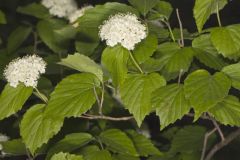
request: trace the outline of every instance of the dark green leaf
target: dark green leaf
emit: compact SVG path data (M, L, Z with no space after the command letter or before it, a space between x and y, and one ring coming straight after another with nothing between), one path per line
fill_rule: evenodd
M10 155L24 155L28 154L26 152L26 147L22 141L21 139L16 139L8 141L1 143L1 144L3 147L2 151L7 154Z
M29 4L25 6L20 6L17 8L17 12L28 15L36 17L36 18L45 19L50 17L50 15L48 11L48 9L41 5L36 3L33 3Z
M158 0L128 0L130 4L137 8L141 13L142 15L146 16L147 13L157 4Z
M100 150L102 151L97 151L93 152L90 154L84 157L85 160L112 160L111 154L106 150Z
M0 10L0 24L6 24L7 23L6 20L5 14Z

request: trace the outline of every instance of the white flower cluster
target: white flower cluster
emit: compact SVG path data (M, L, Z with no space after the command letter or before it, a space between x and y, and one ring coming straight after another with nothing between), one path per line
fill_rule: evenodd
M147 36L146 26L141 23L138 19L136 15L129 13L125 14L117 14L113 16L112 16L106 21L104 23L100 28L99 35L101 39L102 40L106 40L107 45L112 47L118 44L118 43L129 50L133 50L136 44L138 43Z
M76 20L84 15L85 11L88 11L86 10L90 9L94 7L90 5L89 6L85 6L77 10L71 14L70 14L68 18L71 24L72 23L76 21Z
M22 58L18 58L14 60L6 67L4 71L4 75L6 79L12 87L17 87L17 86L20 82L24 83L25 86L30 87L28 86L35 87L36 87L39 79L40 75L41 74L45 73L46 64L44 60L42 58L35 55L30 55L32 56L26 56Z
M67 17L71 14L77 10L77 2L76 4L75 0L42 0L41 2L45 7L49 9L50 14L56 16L60 18Z

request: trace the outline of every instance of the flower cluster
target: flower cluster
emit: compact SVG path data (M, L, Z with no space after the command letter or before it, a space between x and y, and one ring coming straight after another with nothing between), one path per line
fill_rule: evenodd
M50 14L56 16L60 18L67 17L72 13L76 11L77 9L77 2L76 4L75 0L42 0L41 2L45 7L49 9Z
M17 86L20 82L24 83L25 86L30 87L28 86L34 87L38 86L37 85L38 80L41 74L45 73L46 64L44 60L42 58L35 55L31 55L33 56L26 56L22 58L18 58L14 60L6 67L4 71L4 75L6 79L12 87L17 87Z
M76 21L76 20L84 15L85 11L88 11L86 10L90 9L94 7L90 5L89 6L85 6L77 10L71 14L70 14L68 18L71 24L72 23Z
M129 50L133 50L136 44L138 43L147 36L146 26L141 23L138 19L136 15L129 13L127 14L117 14L111 17L106 21L104 23L100 28L99 35L101 39L102 40L106 40L107 45L112 47L118 44L118 43Z

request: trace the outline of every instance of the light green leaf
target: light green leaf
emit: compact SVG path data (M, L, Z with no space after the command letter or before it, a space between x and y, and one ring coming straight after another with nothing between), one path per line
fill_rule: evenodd
M52 160L84 160L82 156L78 155L75 155L67 153L60 152L60 153L54 155L51 159Z
M113 155L113 158L111 159L116 160L140 160L140 158L138 157L127 155L121 154L117 154L119 155Z
M126 76L128 71L127 64L129 57L129 51L121 46L119 44L118 46L112 47L108 47L103 51L102 58L102 63L103 67L107 69L109 72L112 78L114 85L118 87L124 80Z
M238 64L234 64L224 67L222 70L222 72L226 74L232 81L232 86L235 88L240 90L240 63L236 63Z
M157 4L158 0L128 0L130 4L137 8L141 13L142 15L146 16L149 11Z
M48 159L53 155L56 153L61 152L71 152L85 145L90 142L93 138L90 134L86 133L71 133L73 134L66 135L64 139L61 140L52 146L48 152L46 160L47 159Z
M96 145L88 145L82 148L77 151L73 152L77 154L83 155L83 156L85 160L85 157L92 154L97 151L100 151L99 147Z
M3 142L2 141L0 145L2 145L2 151L7 154L10 155L24 155L28 154L26 152L26 147L22 141L21 139L14 139L9 141Z
M201 151L203 145L205 133L206 133L206 129L204 127L198 126L189 126L185 127L179 131L177 133L174 137L172 141L171 146L170 152L178 152L189 153L199 151Z
M26 146L30 151L34 155L35 151L45 143L47 143L49 139L53 137L61 128L63 124L63 119L61 119L51 116L53 117L46 117L44 114L45 105L43 104L37 104L29 109L22 119L20 127L20 133Z
M33 90L31 87L26 87L22 84L20 84L15 88L12 87L8 84L7 84L1 94L0 99L0 120L1 120L10 116L18 111L22 108L24 104L31 95Z
M189 99L190 102L194 109L195 113L195 120L199 118L203 112L206 112L217 103L223 100L223 98L227 96L230 88L231 88L231 81L227 76L220 72L217 73L213 75L211 75L205 70L197 70L189 75L185 81L184 87L184 91L187 99Z
M28 15L33 16L37 18L44 19L46 19L50 17L50 15L48 11L48 9L41 5L36 3L32 3L30 4L29 4L25 6L20 6L17 8L17 12Z
M214 47L210 39L210 35L209 34L205 34L198 37L193 40L192 45L196 52L197 53L196 56L197 59L204 64L209 67L217 70L221 70L223 67L227 65L227 64L224 60L218 53L218 52Z
M220 54L221 54L225 57L229 57L230 58L233 56L238 56L239 58L240 44L240 34L239 36L240 29L240 25L238 24L236 25L232 25L225 27L218 27L211 30L211 40L213 44Z
M227 4L227 0L197 0L195 1L194 12L194 16L197 26L199 32L201 32L204 25L210 16L210 15L215 13L217 12L217 8L219 8L219 10L223 9L226 4Z
M103 72L101 68L101 67L88 57L80 54L78 53L73 54L75 55L68 55L68 57L64 59L63 58L59 64L66 66L73 69L77 70L81 72L87 72L95 74L99 79L101 82L103 79Z
M155 11L156 9L160 15L162 15L168 19L169 19L172 13L173 9L170 3L165 1L160 1L156 3L158 4L154 7Z
M0 24L6 24L7 23L6 20L5 14L0 10Z
M152 99L153 107L156 108L156 113L160 118L161 129L165 128L165 127L179 119L189 112L191 107L188 100L187 101L185 97L183 85L179 84L172 84L160 88L153 92L153 97Z
M87 156L84 157L85 160L112 160L111 154L106 150L100 150L102 151L98 151L92 152L92 153L87 155Z
M128 130L127 133L129 135L133 142L140 156L147 157L150 155L162 155L162 154L153 144L150 139L149 139L133 130Z
M238 98L233 96L227 96L224 100L220 102L215 106L209 110L209 112L216 120L225 125L236 126L240 126L240 103Z
M124 82L120 87L120 92L121 98L126 107L129 111L129 112L133 114L135 119L136 119L138 126L141 126L142 122L146 115L148 115L152 110L152 105L151 101L152 97L151 95L153 91L162 86L166 85L166 81L163 77L156 73L153 73L148 75L142 74L129 74Z
M114 152L136 156L137 156L137 153L132 141L131 140L125 133L120 130L116 129L110 129L101 133L100 136L99 135L101 141L105 144L106 144L109 149L110 150Z
M24 26L20 26L18 27L12 32L8 38L7 43L7 47L8 53L12 53L13 52L17 50L15 49L18 49L27 38L30 34L32 30L32 28L30 27Z
M145 61L151 57L156 50L158 46L158 42L157 37L153 35L149 35L148 37L138 44L137 43L135 50L134 48L133 54L136 59L139 62L137 63L141 63Z
M50 97L50 99L46 108L46 114L51 117L53 115L55 115L61 117L76 117L88 111L92 106L95 102L96 100L94 92L94 88L99 87L100 83L100 82L96 76L92 74L88 73L83 73L81 74L74 74L69 76L64 79L58 84L53 92Z

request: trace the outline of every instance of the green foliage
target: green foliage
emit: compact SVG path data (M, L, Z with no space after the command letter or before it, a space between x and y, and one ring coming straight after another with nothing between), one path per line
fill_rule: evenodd
M95 151L90 154L83 159L88 160L104 160L102 159L107 160L112 160L111 154L106 150L102 150L100 151Z
M0 10L0 24L6 24L6 18L4 13Z
M67 153L60 152L60 153L54 155L51 159L52 160L83 160L82 156L79 156Z
M21 7L23 6L18 7L17 10L19 13L28 15L33 16L37 18L44 19L50 18L50 15L47 9L43 6L39 4L35 3L32 3L28 5Z
M128 0L130 4L137 8L141 13L142 15L146 16L146 15L158 2L158 0L150 0L152 1L146 0Z

